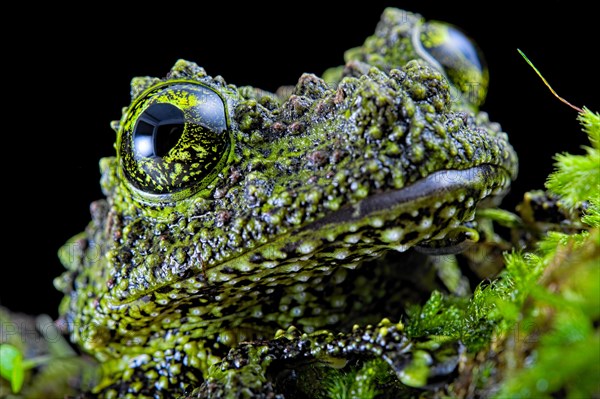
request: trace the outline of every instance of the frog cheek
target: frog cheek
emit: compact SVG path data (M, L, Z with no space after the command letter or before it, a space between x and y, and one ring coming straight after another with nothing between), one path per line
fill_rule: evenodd
M231 146L226 109L222 98L212 89L194 82L176 82L159 85L143 94L135 101L127 112L119 134L118 153L123 174L133 191L147 200L177 200L190 196L208 185L214 178L226 160Z
M457 91L459 96L464 100L476 106L482 105L486 97L489 77L487 67L482 53L476 44L459 29L447 23L436 21L429 21L420 25L413 36L413 44L419 55L442 72Z

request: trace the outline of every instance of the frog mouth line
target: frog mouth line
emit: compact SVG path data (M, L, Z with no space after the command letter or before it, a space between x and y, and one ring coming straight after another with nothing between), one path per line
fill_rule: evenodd
M435 172L403 188L374 194L355 204L348 204L336 211L300 228L293 233L294 239L290 240L288 235L275 239L270 243L238 255L221 263L205 269L204 279L214 283L223 282L222 276L227 276L228 284L234 286L237 279L247 279L246 275L250 273L259 273L251 265L270 264L263 269L267 273L273 272L273 265L281 263L282 259L309 258L316 247L322 245L321 236L326 241L343 240L342 236L348 232L352 234L363 227L381 230L397 228L397 223L408 223L408 219L415 219L410 222L415 229L422 227L428 229L429 223L447 225L454 220L458 223L471 217L478 203L491 195L500 197L507 192L510 181L510 174L502 167L489 164L483 164L463 170L443 170ZM431 238L428 234L414 231L404 236L405 240L400 244L401 237L392 237L383 244L369 244L403 251L424 239ZM124 306L151 292L159 290L163 287L155 287L126 298L121 298L115 306ZM456 210L437 221L434 213L444 211L445 201L452 201ZM234 267L237 260L244 270ZM430 220L426 226L422 224L422 220ZM299 248L306 242L305 248ZM272 251L273 247L277 247L277 251Z
M381 212L406 204L412 203L421 200L437 198L443 198L445 193L451 192L461 189L470 189L480 192L480 200L492 195L501 197L506 194L510 175L503 168L489 164L483 164L463 170L444 170L435 172L406 187L391 191L375 194L366 198L357 204L346 206L302 228L301 230L318 230L327 225L346 223L360 220ZM492 181L498 181L497 185L491 185Z
M511 180L509 171L500 166L489 164L484 164L462 170L443 170L435 172L403 188L374 194L354 204L346 204L338 210L254 249L205 270L207 281L222 282L234 286L251 274L275 285L278 276L286 276L291 272L287 269L278 272L276 266L287 262L294 272L312 270L324 265L327 259L333 259L335 265L345 261L346 267L355 267L358 261L372 258L384 250L393 249L402 252L425 241L444 239L447 233L474 218L476 208L485 199L495 196L499 198L506 193ZM360 260L344 261L350 251L360 255ZM317 257L316 253L327 253L328 256ZM302 267L298 265L298 260L304 263Z

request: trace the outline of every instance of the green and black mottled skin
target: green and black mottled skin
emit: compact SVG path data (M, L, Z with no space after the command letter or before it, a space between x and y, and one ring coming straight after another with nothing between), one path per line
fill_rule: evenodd
M387 9L383 14L374 34L368 38L362 46L348 50L345 54L346 68L351 65L355 72L351 72L343 67L331 68L325 72L324 79L329 82L338 82L342 76L350 74L358 77L368 71L373 65L385 72L402 66L412 60L419 59L426 61L428 65L433 66L451 82L451 96L455 108L477 111L477 107L485 101L489 79L489 74L476 44L468 40L458 28L445 22L427 21L418 14L395 9Z
M84 231L61 249L60 258L68 270L55 283L66 294L59 312L73 342L102 362L103 378L91 394L109 398L204 396L211 397L283 397L270 366L303 361L319 361L339 366L351 359L379 356L388 361L402 382L411 380L403 372L413 357L416 344L403 335L402 326L386 319L399 319L407 272L418 274L425 254L394 255L417 246L439 249L472 238L475 208L505 193L517 171L517 158L504 133L481 112L465 112L476 105L450 96L450 85L444 75L415 52L403 35L412 33L420 16L388 8L374 38L368 39L362 52L369 53L369 43L377 40L384 60L388 51L407 54L405 58L391 58L387 65L367 58L348 62L335 88L313 74L302 75L289 98L283 99L251 87L235 87L190 62L179 60L164 79L136 78L132 83L132 104L117 124L117 155L101 160L103 199L91 204L92 221ZM170 114L176 121L154 136L142 129L142 119ZM455 372L457 355L440 361L433 351L430 378ZM458 355L460 343L448 343Z

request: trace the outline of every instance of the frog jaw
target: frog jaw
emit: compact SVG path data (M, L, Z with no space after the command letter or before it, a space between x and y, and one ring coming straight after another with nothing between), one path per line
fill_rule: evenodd
M198 314L197 327L211 334L217 334L220 321L225 322L228 307L237 302L241 314L256 305L257 296L248 294L248 289L257 284L261 285L256 293L266 292L288 286L300 291L314 282L334 273L341 268L353 269L365 261L378 257L388 250L404 251L425 241L440 240L473 218L477 206L480 201L504 193L510 182L509 174L501 168L490 165L481 165L469 169L438 171L405 188L372 195L354 205L350 204L316 221L273 238L267 243L204 269L201 274L147 290L134 297L107 297L112 309L119 309L132 317L151 303L153 311L168 318L169 310L185 306L198 306L198 310L210 303L210 314Z
M157 308L170 307L179 300L187 300L196 294L205 297L204 291L225 291L232 295L241 295L237 290L248 286L248 280L267 286L279 286L292 285L320 274L331 274L337 267L353 268L365 260L377 257L387 250L404 251L425 241L441 240L449 233L460 228L466 222L472 220L477 206L481 200L503 195L511 181L509 172L500 167L485 164L463 170L444 170L433 173L404 188L377 193L353 204L348 204L312 222L293 228L286 229L263 244L244 246L219 262L202 262L191 269L197 271L190 277L171 275L160 284L135 287L129 285L126 291L117 290L104 297L109 307L142 306L147 302L158 303Z
M448 170L436 172L407 187L373 195L355 204L350 204L318 220L273 238L268 243L228 259L221 263L206 267L197 275L158 286L124 297L109 294L100 301L102 307L127 314L132 321L145 312L160 314L167 320L174 309L193 305L202 310L210 303L210 314L197 314L196 328L202 329L207 335L219 333L219 325L236 314L227 315L226 309L233 303L239 303L239 315L256 305L257 296L248 296L248 288L260 283L260 292L289 286L296 290L334 273L340 268L353 269L364 261L378 257L384 252L390 250L404 251L428 240L439 240L471 219L480 200L504 194L510 182L509 174L502 168L486 164L463 170ZM86 345L101 343L98 347L88 349L104 353L102 340L96 337L107 333L101 327L98 331L88 332L96 339L84 341Z
M227 285L235 286L236 274L240 281L251 274L258 279L276 284L286 283L277 277L283 271L297 275L292 281L300 280L316 273L313 268L329 274L336 266L353 268L363 261L380 255L383 251L390 250L405 251L424 241L441 240L450 232L461 227L465 222L473 220L476 207L481 200L495 196L503 196L511 182L508 173L500 168L486 164L463 170L448 170L436 172L407 187L373 195L353 205L347 205L314 222L286 234L254 250L206 270L207 279L216 283L227 281Z

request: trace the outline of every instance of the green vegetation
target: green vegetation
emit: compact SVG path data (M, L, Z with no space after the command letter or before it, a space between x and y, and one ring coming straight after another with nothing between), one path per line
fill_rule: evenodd
M0 306L0 398L47 398L72 397L82 390L87 390L95 385L96 371L95 363L88 357L78 355L56 328L53 321L46 314L35 317L9 312Z
M585 147L586 155L561 154L556 157L557 171L550 176L546 186L551 193L555 193L568 208L584 207L585 211L581 220L587 227L575 235L552 231L538 242L538 250L534 253L508 255L506 278L512 281L519 300L504 299L500 308L515 312L516 317L508 318L504 333L512 326L521 326L523 336L507 338L502 357L513 360L505 365L505 377L497 397L550 397L554 393L560 393L567 398L600 396L600 331L598 326L600 321L600 116L585 109L579 118L591 142L592 147Z
M11 388L14 393L19 392L23 384L25 371L26 367L23 363L23 353L16 347L9 344L2 344L0 347L0 375L5 379L10 382Z

